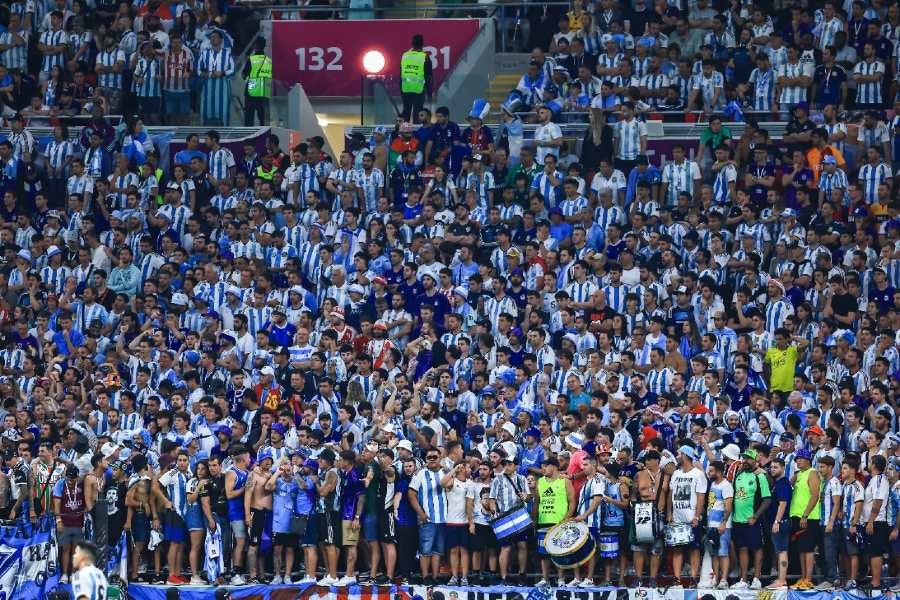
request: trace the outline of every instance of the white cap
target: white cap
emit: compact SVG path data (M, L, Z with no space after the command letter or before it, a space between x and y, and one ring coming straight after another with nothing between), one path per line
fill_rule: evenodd
M412 443L408 440L401 440L397 445L398 450L399 449L405 449L412 453L413 450Z
M502 429L508 433L512 436L515 436L517 430L515 425L511 422L507 422L503 424Z
M232 284L227 286L225 292L227 294L232 294L236 296L239 300L242 296L241 290L237 286Z
M177 292L172 295L170 300L170 304L174 305L183 306L187 306L189 302L187 295L181 292Z
M263 375L274 376L274 369L270 366L264 366L259 372Z
M359 285L360 284L351 284L348 289L348 293L358 293L362 295L365 294L365 290L364 290L363 286Z
M103 457L107 458L113 454L120 449L120 446L111 442L107 442L102 446L100 451Z
M738 460L740 456L740 448L735 444L728 444L723 448L721 452L723 457L727 458L730 460Z

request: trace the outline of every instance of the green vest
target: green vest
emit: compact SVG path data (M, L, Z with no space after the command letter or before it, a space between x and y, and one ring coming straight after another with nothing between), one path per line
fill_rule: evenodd
M271 97L272 93L272 61L265 54L254 54L249 56L250 65L250 70L247 82L247 92L250 97Z
M814 469L810 468L806 470L797 472L789 510L789 516L801 518L811 498L812 491L809 489L808 480ZM807 517L812 520L819 520L821 513L821 500L819 499ZM815 490L817 497L821 499L820 490Z
M274 167L272 171L266 171L262 165L257 167L255 172L255 176L263 179L268 181L272 181L276 170Z
M559 477L551 482L545 477L541 477L537 482L538 495L537 520L537 525L556 525L564 519L568 511L568 498L566 488L566 479Z
M164 175L162 168L157 168L154 172L157 182L158 189L158 193L156 199L158 206L162 206L164 199L162 193L160 193L162 189L161 183Z
M404 93L423 93L425 86L425 61L428 60L426 53L420 50L408 50L401 56L401 91Z

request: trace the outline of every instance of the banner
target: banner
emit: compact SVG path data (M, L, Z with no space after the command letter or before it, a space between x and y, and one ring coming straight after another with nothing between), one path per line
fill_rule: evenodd
M6 600L24 598L46 598L47 593L55 589L59 581L58 556L58 547L55 531L55 519L51 516L45 516L35 525L28 521L6 522L0 525L0 600Z
M839 596L836 592L827 598L794 591L741 590L640 588L621 589L617 588L546 588L499 586L476 587L418 586L399 586L383 587L364 585L328 588L311 584L298 585L252 585L230 588L232 600L830 600L834 594L836 600L860 600L852 595ZM134 600L166 600L166 586L133 584L128 587L129 597ZM215 600L215 587L181 586L179 590L181 600Z
M475 19L430 19L408 20L383 20L315 21L272 21L272 50L274 78L288 87L300 82L308 96L360 96L361 78L366 75L363 65L363 56L370 51L378 51L383 55L385 63L380 74L389 75L386 81L393 92L398 92L399 61L402 54L409 49L413 35L424 34L424 50L430 57L433 70L433 92L437 90L479 30L479 21Z

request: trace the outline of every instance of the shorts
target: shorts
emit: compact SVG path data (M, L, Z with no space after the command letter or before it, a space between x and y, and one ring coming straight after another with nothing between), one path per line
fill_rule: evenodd
M790 536L791 528L789 519L784 519L780 525L778 533L772 532L771 536L774 549L777 552L786 552L789 550L790 542Z
M645 554L648 553L653 556L661 556L664 550L664 535L660 533L654 537L653 541L640 543L636 541L636 530L633 518L629 524L630 549L634 552Z
M168 115L186 115L191 112L190 101L190 90L185 91L164 91L165 113Z
M472 538L472 550L477 551L485 549L495 548L499 545L492 528L488 525L480 524L475 524L475 534ZM512 538L520 538L499 543L500 546L507 546L519 541L525 541L524 533Z
M328 511L320 515L319 527L319 538L320 542L326 545L341 546L341 522L340 513L333 511Z
M747 523L733 523L732 528L732 536L736 549L745 548L752 551L762 549L763 545L762 532L762 525L758 520L755 524L751 525Z
M206 529L206 525L203 518L201 507L197 504L189 506L185 518L186 527L190 531L201 531Z
M732 529L727 527L725 532L719 534L719 546L717 551L716 556L723 557L728 557L730 552L730 543L732 535Z
M164 517L164 526L163 537L165 541L176 543L181 543L187 541L187 528L184 519L178 513L173 510L166 510Z
M260 545L268 520L271 515L271 511L267 509L251 509L251 525L248 540L249 546L256 546Z
M140 512L134 514L132 518L132 539L134 543L144 543L149 541L151 526L150 520L146 513Z
M362 526L358 529L352 529L353 520L341 520L341 529L342 545L346 547L351 546L356 546L360 539Z
M296 534L288 533L274 533L273 538L274 545L285 546L292 548L295 548L297 545L298 537Z
M796 517L791 517L790 521L791 537L791 548L800 553L811 553L815 551L819 538L820 525L818 520L808 520L806 529L801 529L800 524L800 518ZM888 536L884 535L885 542L883 552L887 552L887 544Z
M366 513L363 518L362 525L362 536L364 540L371 542L377 542L379 538L378 515Z
M468 526L467 524L446 524L444 529L445 533L445 545L446 549L461 548L468 549L470 541Z
M848 556L858 556L863 553L863 548L859 541L858 535L852 535L849 530L849 527L840 529L836 526L831 535L839 535L841 539L841 544L838 548L843 548L845 552ZM857 534L862 534L863 539L865 534L864 526L857 526Z
M304 547L316 547L319 541L319 524L321 520L321 515L314 513L309 515L307 522L307 528L300 540L300 545Z
M886 522L876 522L874 525L873 535L869 535L865 533L865 528L863 528L863 536L865 540L865 553L871 557L877 557L886 554L890 551L890 541L889 539L891 528Z
M235 539L243 539L247 538L247 531L246 522L243 520L229 520L232 532Z
M73 544L84 540L84 533L83 528L77 527L63 527L62 532L57 535L57 540L59 545L69 544Z
M380 542L388 544L396 544L396 518L392 510L386 510L379 513L378 518L378 538Z
M547 526L543 527L539 527L536 531L537 545L537 550L538 554L542 557L549 557L549 553L546 548L544 543L546 535L549 530L552 526Z
M419 554L422 556L439 556L443 555L445 546L445 539L444 535L445 525L441 523L426 522L419 526Z

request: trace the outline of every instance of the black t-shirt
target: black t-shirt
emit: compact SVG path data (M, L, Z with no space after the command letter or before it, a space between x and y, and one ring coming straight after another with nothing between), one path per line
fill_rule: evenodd
M127 491L127 481L113 482L106 487L105 494L107 502L108 542L112 545L118 543L127 515L127 508L125 504L125 499Z
M448 230L451 234L458 236L467 235L476 235L476 226L474 222L470 221L464 224L455 221L449 225Z
M225 475L220 475L216 477L210 477L200 491L200 496L209 498L212 512L217 516L227 518L228 514L227 501L225 493Z
M858 306L856 300L849 294L845 293L843 294L833 296L831 304L835 315L844 317L848 315L852 312L858 312Z

